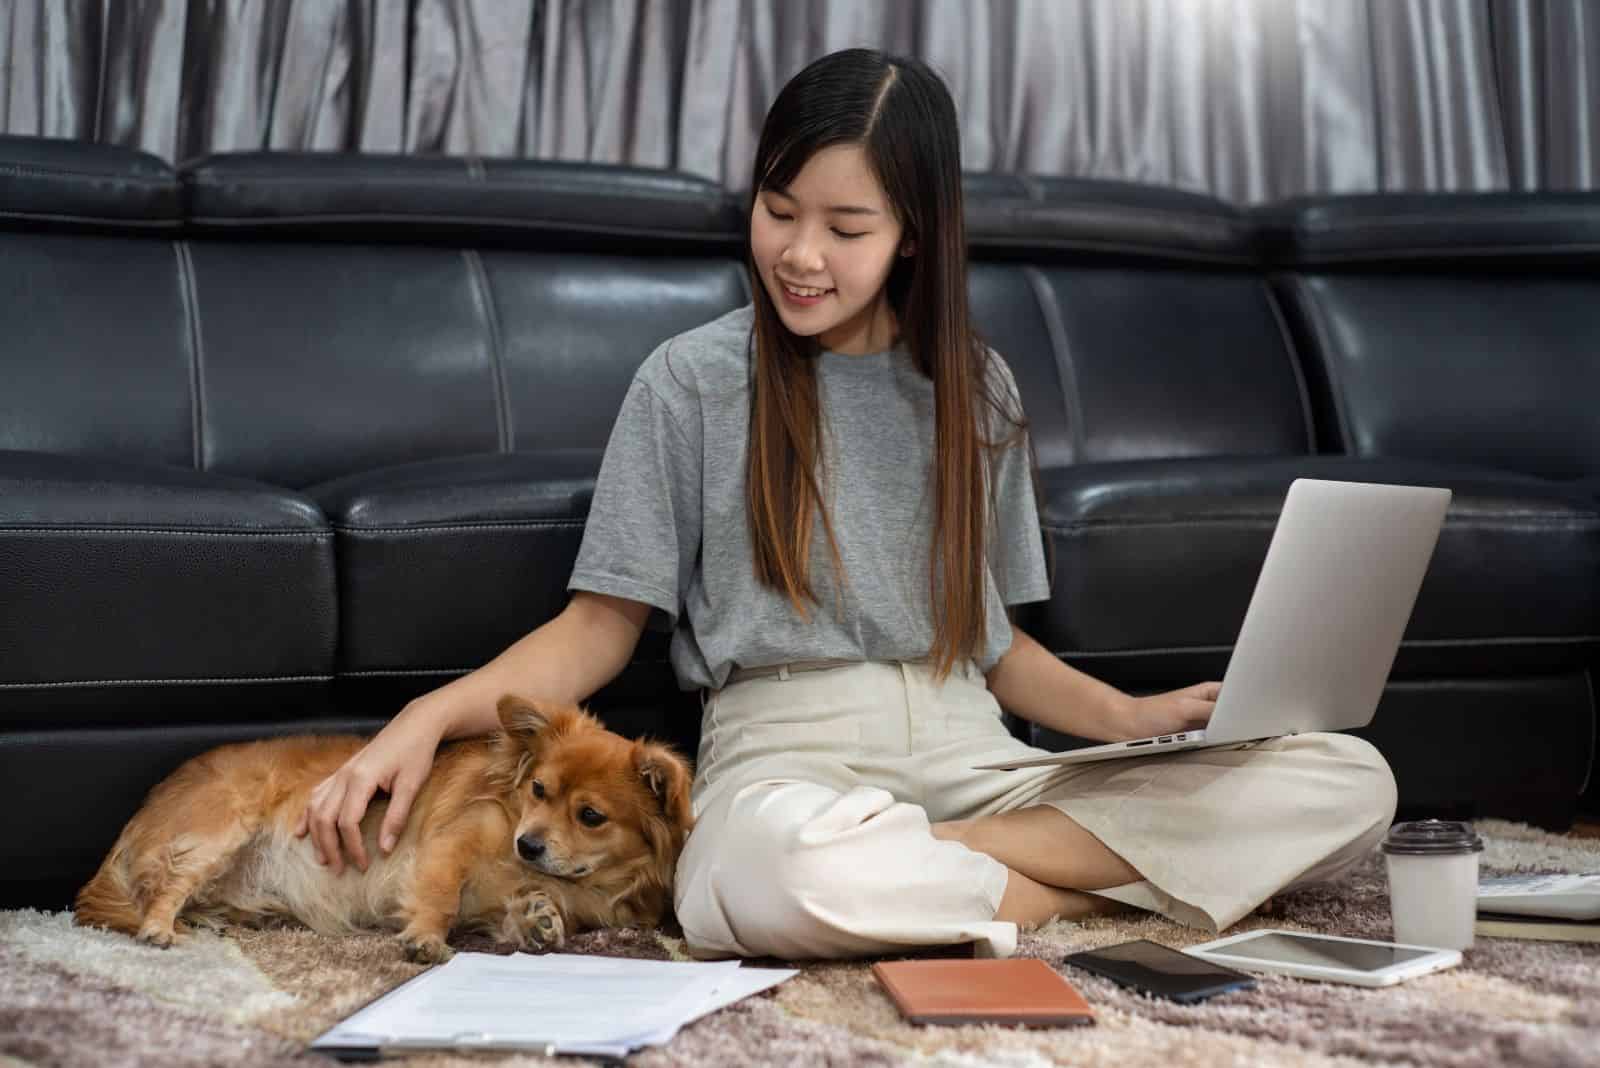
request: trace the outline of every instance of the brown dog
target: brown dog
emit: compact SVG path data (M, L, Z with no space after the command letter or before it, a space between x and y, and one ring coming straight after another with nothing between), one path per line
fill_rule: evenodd
M76 901L75 922L122 931L157 945L171 945L178 920L210 926L225 921L254 924L289 916L320 932L338 935L369 927L397 930L410 959L433 963L449 957L448 936L454 930L487 932L526 948L559 946L567 934L591 928L659 924L670 903L674 868L691 824L689 767L663 744L625 740L576 707L548 705L508 696L497 705L503 730L490 738L443 746L391 855L379 855L374 844L387 802L371 804L361 826L372 864L337 876L316 862L312 843L292 833L313 788L363 746L364 739L351 736L294 737L225 746L193 758L154 788Z

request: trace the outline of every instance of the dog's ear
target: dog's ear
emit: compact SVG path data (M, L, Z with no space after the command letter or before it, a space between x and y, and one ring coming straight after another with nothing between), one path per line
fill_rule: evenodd
M488 776L498 789L514 789L529 772L549 731L560 730L568 714L563 706L533 700L513 694L506 694L499 699L496 707L502 730L491 742L494 761Z
M690 801L692 778L687 763L668 746L652 742L635 742L634 763L639 777L659 803L662 815L674 834L676 845L680 846L692 823L692 811Z
M526 742L549 727L559 711L556 706L522 697L514 694L506 694L499 699L496 706L500 722L505 732L515 740Z

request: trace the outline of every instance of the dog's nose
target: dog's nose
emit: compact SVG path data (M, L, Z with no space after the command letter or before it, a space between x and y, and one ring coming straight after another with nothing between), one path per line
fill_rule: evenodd
M536 860L545 852L545 845L542 840L529 836L522 836L517 839L516 846L519 856L523 859L531 862Z

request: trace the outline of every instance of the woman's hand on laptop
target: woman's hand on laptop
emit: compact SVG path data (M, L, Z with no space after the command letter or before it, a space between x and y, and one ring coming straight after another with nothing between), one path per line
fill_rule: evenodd
M1122 710L1118 741L1155 737L1204 727L1211 717L1221 686L1219 681L1207 681L1172 691L1139 697L1129 697Z

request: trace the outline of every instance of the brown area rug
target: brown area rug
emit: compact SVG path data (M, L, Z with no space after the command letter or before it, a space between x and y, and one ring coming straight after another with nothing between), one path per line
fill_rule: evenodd
M1180 1068L1237 1065L1600 1066L1600 945L1481 939L1460 968L1379 990L1265 977L1256 988L1189 1007L1142 997L1060 963L1072 951L1142 937L1182 948L1209 936L1142 913L1076 923L1056 923L1022 935L1019 952L1055 965L1097 1007L1095 1027L1055 1031L971 1027L925 1028L903 1023L862 962L803 964L800 976L688 1026L669 1044L628 1058L638 1068L711 1065L855 1066L904 1064L1025 1068L1054 1065ZM199 933L169 951L144 947L125 937L72 927L69 913L0 912L0 1067L329 1065L305 1044L353 1010L422 970L403 961L395 941L380 935L328 939L297 928ZM1362 937L1389 937L1387 885L1377 854L1337 884L1286 895L1235 929L1280 926ZM1483 821L1486 872L1600 870L1600 839L1548 834L1519 824ZM571 952L666 959L683 957L682 941L662 932L614 931L582 935L566 948ZM576 1058L480 1054L407 1057L416 1068L587 1063ZM496 951L490 942L463 940L459 949Z

